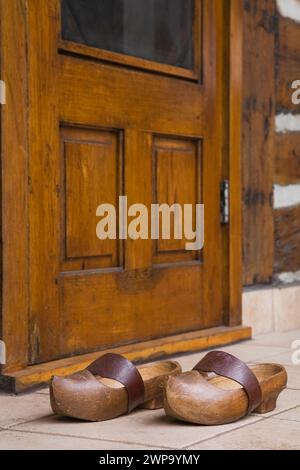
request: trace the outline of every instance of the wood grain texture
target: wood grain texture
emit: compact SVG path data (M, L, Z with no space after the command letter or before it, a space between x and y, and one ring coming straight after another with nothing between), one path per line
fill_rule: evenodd
M28 9L24 8L25 0L1 1L1 18L1 69L9 86L8 98L13 106L1 109L2 139L2 198L3 268L4 272L2 332L9 345L7 371L72 354L185 331L225 324L239 324L241 319L240 300L240 181L239 138L234 135L239 114L240 72L240 46L232 49L229 65L228 46L230 34L241 33L237 17L231 22L232 32L227 22L229 15L223 16L228 0L204 0L201 61L203 66L203 73L199 82L135 70L129 65L88 59L59 50L59 0L26 2ZM94 150L88 152L80 147L84 132L114 132L122 137L119 147L119 155L126 152L125 165L120 171L120 188L126 192L129 202L144 202L148 207L152 200L152 166L153 144L156 137L202 143L203 200L207 211L205 237L209 242L205 248L203 263L170 264L163 269L153 266L152 241L128 240L123 254L120 250L120 266L104 270L98 265L73 264L62 258L64 186L64 168L61 150L61 128L72 128L80 137L68 149L68 179L70 186L81 185L83 173L102 172ZM74 224L77 198L69 190L69 229L70 255L97 258L104 253L89 237L87 246L75 237L81 229L79 210ZM220 227L219 189L223 175L233 181L236 197L231 200L232 221L228 230ZM204 330L200 343L197 335L179 342L186 351L200 345L207 346L245 338L244 329L231 336L226 328L218 331L219 343L212 341L213 330ZM229 137L228 121L229 102L225 97L228 92L228 69L231 63L232 69L230 91L231 124ZM6 36L16 47L16 54L4 45ZM98 174L89 178L96 188L100 179ZM190 164L186 169L188 180L193 179ZM161 351L164 340L158 339L155 348ZM1 377L1 382L15 380L7 375ZM168 346L166 351L179 351L178 346ZM131 344L127 349L134 351L137 345ZM226 161L232 147L230 165ZM146 347L145 357L153 353ZM184 186L188 197L191 189ZM91 192L83 185L82 192ZM25 79L29 78L27 94ZM25 19L27 23L27 38L25 34ZM29 146L27 158L27 130ZM239 6L237 0L230 4Z
M1 247L2 253L2 312L1 337L6 342L7 365L3 366L3 370L11 370L24 366L27 361L28 335L28 221L27 200L28 174L27 115L27 79L26 46L26 0L0 0L0 40L1 78L6 84L6 104L0 107L1 117L1 211L2 239Z
M300 25L296 22L278 15L279 26L277 33L276 65L277 75L276 79L277 93L277 105L276 103L277 112L287 112L300 113L300 106L292 103L292 94L294 90L292 90L291 85L294 80L299 80L300 74Z
M177 361L162 361L151 364L137 366L139 377L143 385L137 386L140 382L136 380L133 387L132 382L132 371L128 366L127 373L122 370L122 375L118 374L117 367L112 365L112 359L101 358L91 366L95 372L89 367L87 371L92 372L94 376L83 377L82 372L65 377L55 376L50 383L50 401L53 412L58 415L78 418L87 421L105 421L132 412L135 408L154 409L163 408L163 389L169 378L182 372L181 367ZM114 380L100 376L104 367L109 368ZM129 394L132 389L136 390L134 401ZM118 381L117 378L125 380L127 387ZM95 394L95 377L98 382L97 390Z
M243 273L242 258L242 239L243 235L242 226L242 140L243 93L242 91L243 79L243 6L241 0L232 0L229 15L230 34L229 39L229 137L229 171L230 191L231 191L229 211L230 216L229 233L229 305L227 321L228 325L233 326L241 324L242 320L242 277ZM228 123L228 118L225 114L224 119Z
M66 123L73 122L98 127L100 121L104 127L126 129L129 125L133 128L140 128L144 130L151 130L159 134L183 135L199 137L199 130L205 125L204 88L195 83L187 81L180 81L178 86L178 81L171 78L120 67L112 66L107 64L81 60L77 58L61 55L59 59L60 65L59 96L61 120ZM151 113L149 111L154 102L159 108L159 112ZM78 96L86 104L78 107ZM87 76L89 85L87 86ZM180 114L178 110L180 104Z
M278 209L274 211L275 229L275 252L274 271L275 273L286 272L294 272L300 270L300 205L299 205L288 208Z
M294 133L278 134L276 135L275 154L275 171L274 182L278 184L285 185L299 183L300 181L300 133L296 132Z
M59 127L57 94L58 86L58 65L57 44L58 32L57 25L59 10L59 3L52 0L46 3L42 0L37 0L28 4L28 29L29 41L28 46L29 92L30 106L29 113L28 134L30 145L29 171L30 181L29 215L30 249L30 362L40 361L49 359L58 354L59 348L60 314L57 274L59 270L60 238L59 224L60 202L61 197Z
M38 1L30 7L30 91L32 103L30 118L31 157L30 166L31 176L31 274L31 358L32 362L44 361L72 354L76 354L186 331L217 326L223 324L222 285L221 267L223 258L219 209L219 191L222 165L223 129L218 118L221 113L224 81L216 72L223 48L223 40L219 26L223 19L219 1L205 1L202 46L204 77L203 84L144 72L115 64L93 61L67 55L58 50L59 22L59 1L51 0L43 10L41 21ZM178 186L179 172L184 173L184 180L176 192L181 203L190 202L192 185L194 200L197 195L196 141L204 140L203 168L203 199L206 209L206 244L204 263L191 263L185 258L178 267L176 252L169 253L167 263L157 265L153 261L152 240L128 238L124 244L124 264L106 269L85 269L85 265L76 270L61 270L59 251L61 243L61 211L64 195L61 156L59 152L59 124L77 131L76 144L68 143L66 176L67 186L67 250L71 257L80 254L104 253L94 238L95 228L89 220L97 191L103 173L103 192L110 198L111 192L105 182L105 172L113 173L110 158L100 170L94 146L82 148L79 128L91 129L100 135L102 130L117 129L124 135L124 166L122 177L125 194L128 198L128 207L135 203L144 203L149 209L153 194L152 157L156 138L180 141L193 146L195 156L183 167L179 164L164 166L164 183L169 185L171 200L166 189L160 191L164 199L158 202L177 202L174 187ZM84 195L91 201L81 211L75 211ZM71 188L75 186L81 190L75 197ZM83 165L85 173L86 184L83 180ZM46 60L46 67L38 66ZM40 289L41 281L46 288Z
M229 310L229 306L223 303L222 291L223 287L223 280L221 267L224 260L224 253L229 256L228 249L222 253L222 232L220 228L220 182L222 177L223 157L223 146L227 136L222 125L222 112L229 113L222 100L224 88L228 86L228 82L224 82L220 73L223 63L221 59L224 50L225 44L223 7L224 3L219 1L205 2L204 23L204 46L203 60L205 70L203 79L205 94L204 108L206 112L205 122L207 127L206 132L202 134L204 141L202 159L203 182L202 193L206 211L205 224L205 244L203 254L204 260L203 265L203 274L205 281L203 288L204 305L206 304L208 309L204 308L204 313L206 320L213 314L212 309L222 310L221 322L226 322L224 312ZM216 284L220 286L221 291L217 293L215 288ZM212 299L216 302L216 306L212 307ZM209 181L215 181L215 185L210 184ZM215 246L219 249L213 253ZM214 241L210 238L213 233Z
M144 362L150 360L156 360L163 357L222 346L242 340L246 340L251 338L251 328L238 326L240 327L221 327L166 337L162 339L158 339L132 345L109 349L105 351L124 355L130 360L136 362ZM31 366L17 372L0 376L0 388L13 393L18 393L36 386L42 385L46 383L51 379L52 375L69 375L85 368L93 361L105 352L97 351L93 353L59 360L37 365Z
M153 136L147 132L141 132L137 129L127 129L125 131L125 156L126 162L124 166L124 193L127 197L128 207L138 202L143 204L147 207L149 215L152 201L152 188L151 184L152 172L152 154ZM149 267L152 263L152 244L151 239L140 239L134 240L129 237L124 244L124 269L129 272L124 274L121 283L126 291L126 284L129 290L135 291L134 285L136 281L140 285L141 278L147 278L151 277Z
M246 416L252 411L256 413L266 413L275 409L278 396L287 385L287 373L283 366L276 364L259 364L249 365L249 368L259 384L258 399L254 400L246 391L248 378L246 372L243 378L245 387L237 387L235 381L222 375L222 360L216 365L210 357L205 368L200 361L199 372L195 370L169 378L164 391L164 408L167 415L178 420L203 425L221 425L237 421ZM230 366L225 361L224 371L226 375L230 367L231 377L242 377L238 367ZM218 369L218 376L210 377L204 376L208 372L214 371Z
M101 204L111 204L117 211L119 204L119 194L121 194L120 181L120 165L118 161L122 161L122 151L119 145L119 132L99 131L74 128L63 128L61 134L61 144L63 171L61 189L62 187L62 213L63 217L62 224L62 254L63 264L62 269L73 270L120 266L119 245L117 238L113 239L99 240L96 233L96 226L102 217L96 215L96 209Z
M275 91L275 68L274 64L275 52L275 2L271 0L245 0L244 5L244 68L243 81L244 89L243 112L243 254L244 272L243 281L246 285L271 282L273 271L273 239L274 235L273 218L273 195L274 155Z
M188 139L181 139L161 138L157 137L154 142L153 149L153 202L157 204L168 204L170 207L174 204L180 204L182 209L179 217L183 228L184 214L184 204L190 204L193 206L192 215L194 223L193 230L195 230L195 211L196 204L200 204L202 196L201 191L202 181L201 166L200 141ZM185 250L185 245L188 241L184 235L184 228L181 230L180 239L174 237L175 216L171 214L170 219L170 233L173 236L169 239L162 239L162 224L160 222L159 239L153 241L153 255L155 264L188 260L197 260L200 256L200 251L189 251Z
M205 280L201 267L197 264L163 268L126 270L121 272L72 273L60 276L59 283L61 290L61 351L65 356L75 352L79 354L105 347L154 338L189 330L204 328L220 321L220 312L208 315L203 315L202 293Z

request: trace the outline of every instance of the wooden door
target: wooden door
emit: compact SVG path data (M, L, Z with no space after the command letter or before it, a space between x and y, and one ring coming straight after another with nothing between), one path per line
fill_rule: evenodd
M223 252L219 197L223 168L223 113L222 62L223 58L222 23L223 2L216 0L107 0L83 2L79 0L29 0L29 131L30 151L29 172L30 194L29 203L30 311L30 362L35 363L109 347L223 324L223 291L226 284L222 279L226 257ZM104 202L118 205L119 195L127 195L128 204L143 203L149 208L152 203L205 204L205 243L202 251L185 251L185 240L131 240L99 240L96 235L96 207Z

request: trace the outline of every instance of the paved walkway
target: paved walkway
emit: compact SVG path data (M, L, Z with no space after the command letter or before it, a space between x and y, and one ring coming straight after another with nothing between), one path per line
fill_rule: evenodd
M87 423L54 416L50 410L48 391L44 390L16 397L0 394L0 449L92 449L96 450L173 449L295 449L300 450L300 365L292 365L292 344L294 340L300 340L300 330L291 332L271 334L257 337L253 340L223 348L245 361L278 362L286 365L289 377L288 387L280 396L276 410L264 415L252 415L236 423L226 425L206 427L177 422L167 418L162 410L151 411L145 410L138 410L129 415L111 421L96 423ZM184 370L190 369L204 353L203 352L177 358L181 363Z

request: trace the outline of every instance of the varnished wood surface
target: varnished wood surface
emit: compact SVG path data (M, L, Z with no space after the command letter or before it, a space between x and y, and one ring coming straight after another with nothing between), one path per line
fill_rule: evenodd
M182 421L203 425L221 425L234 422L246 416L249 404L249 400L245 389L237 382L222 376L216 376L209 378L204 376L197 371L191 371L170 378L167 383L164 396L164 407L167 415ZM265 413L273 411L276 407L277 399L280 393L285 389L287 382L287 374L285 368L278 364L261 363L248 366L256 377L261 390L262 400L258 407L254 409L254 413Z
M59 50L59 0L29 2L26 11L23 1L1 2L1 36L1 73L9 85L7 98L18 97L13 106L1 108L2 142L2 195L3 267L4 271L2 329L3 337L9 347L5 371L20 370L26 365L96 348L112 341L114 345L129 340L128 332L131 327L131 340L175 333L179 331L240 322L240 286L237 282L240 260L234 245L240 236L238 199L231 206L232 215L237 217L229 229L219 228L219 184L222 177L239 178L238 150L233 150L230 169L227 161L229 152L226 121L228 110L226 96L229 79L226 74L230 66L228 52L230 26L226 24L225 3L204 0L202 73L199 82L134 69L129 65L82 58L83 54L68 55ZM102 169L102 163L92 156L89 162L83 144L94 131L98 141L105 132L117 135L119 157L127 151L127 164L123 169L120 157L117 162L120 176L116 185L125 190L130 200L150 204L153 193L149 181L152 177L152 146L154 139L183 139L188 145L199 146L202 165L199 178L206 183L199 189L207 211L205 239L210 241L203 258L178 260L166 246L162 262L153 263L153 243L140 240L135 243L128 239L125 251L123 245L100 249L90 237L86 246L76 237L77 229L86 230L75 220L76 198L70 190L82 176ZM99 314L94 301L100 297L108 302L102 311L109 314L113 305L117 316L105 324L105 314L101 319L102 331L96 331ZM234 103L238 97L239 69L235 69L231 85L237 94L232 95L232 123L240 113ZM244 329L229 339L226 328L219 330L219 343L245 338ZM101 275L110 280L104 296L100 294L93 279ZM64 155L62 148L64 132L76 133L76 146L72 141ZM143 292L147 292L147 315L154 315L154 323L136 314L143 309ZM214 330L204 330L201 345L208 345ZM135 294L138 299L138 308L131 311L131 320L125 322ZM199 164L195 154L185 169L189 178L191 168ZM151 295L160 283L165 292L154 301ZM177 303L171 295L183 292L183 287L187 289ZM15 55L2 45L9 43L15 45ZM70 218L66 232L62 230L67 212ZM184 342L186 351L200 342ZM87 203L82 219L86 220L91 209ZM80 181L85 192L90 195L91 187ZM66 194L65 175L72 186ZM232 43L231 62L237 61ZM230 251L228 244L230 230L233 234ZM158 338L157 349L161 349L164 340ZM14 378L5 375L5 380L13 384ZM231 139L234 147L235 138L232 126ZM27 161L27 138L28 131L29 157ZM72 154L78 167L72 167ZM176 184L169 186L175 195ZM48 362L38 367L47 370ZM190 198L196 196L189 186ZM240 183L236 180L237 198ZM97 175L93 185L98 187ZM75 293L78 281L81 288Z
M1 338L6 343L6 365L0 366L3 370L14 369L24 366L27 362L28 352L28 302L29 298L28 291L29 274L28 255L28 154L27 125L27 75L26 52L26 0L0 0L0 56L1 78L6 84L6 104L0 106L1 118L1 201L2 208L1 223L2 232L1 247L1 307L2 311L0 328Z
M60 142L59 138L58 99L58 62L57 45L53 37L56 31L59 11L59 2L38 0L28 3L28 47L29 93L30 107L28 117L28 136L30 144L29 165L30 188L29 197L29 248L30 278L29 282L30 296L29 318L30 323L29 332L29 360L31 364L38 358L48 358L56 356L60 348L60 305L57 275L59 271L61 238L59 227L61 202L60 198L61 190Z
M228 325L233 326L242 324L242 295L241 297L243 279L242 248L243 238L242 211L243 207L242 202L242 189L243 185L242 174L243 151L242 140L243 118L243 35L244 31L243 16L243 6L241 0L232 0L229 15L229 29L230 35L229 46L229 107L230 111L229 120L229 175L230 189L229 212L230 221L229 226L229 255L228 259L229 267L229 279L228 288L224 283L224 288L229 295L229 307L225 316ZM224 118L225 124L228 118L225 114Z
M98 376L94 377L88 371L84 371L77 374L66 377L54 376L50 383L50 401L53 412L59 415L72 417L87 421L103 421L115 418L128 413L128 392L123 384L115 380ZM170 377L177 375L181 372L181 367L177 361L162 361L151 364L136 366L144 386L143 402L138 406L147 409L157 409L163 407L163 389Z
M219 198L222 163L223 129L218 118L222 108L222 76L216 73L223 45L218 25L223 21L220 1L204 2L202 49L204 78L203 84L145 72L111 63L94 61L59 53L59 2L53 0L43 7L42 19L38 1L29 8L30 91L31 95L30 130L32 142L30 158L31 186L30 204L31 296L31 363L42 362L65 356L196 329L223 325L222 284L221 266L223 262ZM156 256L151 240L125 240L123 258L117 243L102 244L94 238L92 206L109 202L123 191L128 198L128 205L141 202L150 208L156 186L158 203L188 203L203 202L205 206L205 238L209 241L205 246L202 262L189 263L199 260L199 254L173 248L177 241L159 242ZM123 139L122 148L116 144L97 146L97 142L105 142L114 129L116 140ZM63 153L59 151L66 129L70 129ZM165 147L155 164L155 147ZM180 146L188 151L176 151ZM46 68L39 67L46 60ZM121 178L123 188L117 185ZM112 178L114 185L107 183Z
M99 220L95 213L100 200L119 208L119 195L123 191L121 178L123 165L122 136L121 132L102 130L97 131L63 127L61 131L61 162L63 175L61 217L62 228L61 267L62 272L76 271L83 269L90 269L120 267L122 263L122 242L116 239L99 241L95 228Z

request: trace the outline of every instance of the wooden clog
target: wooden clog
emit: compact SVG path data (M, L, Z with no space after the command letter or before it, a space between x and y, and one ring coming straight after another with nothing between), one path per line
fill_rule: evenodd
M254 364L249 366L230 354L220 351L211 351L191 371L170 378L167 383L164 395L164 406L166 414L179 420L204 425L216 425L229 423L238 420L252 412L259 413L266 413L273 410L276 406L277 397L286 386L287 380L287 373L283 366L276 364ZM217 374L210 378L206 375L209 373Z
M138 407L154 409L163 407L163 389L169 377L181 373L181 366L175 361L165 361L136 367L124 357L116 354L106 354L91 364L84 370L65 377L52 377L50 385L50 399L53 412L57 414L89 421L101 421L111 419L129 412Z

